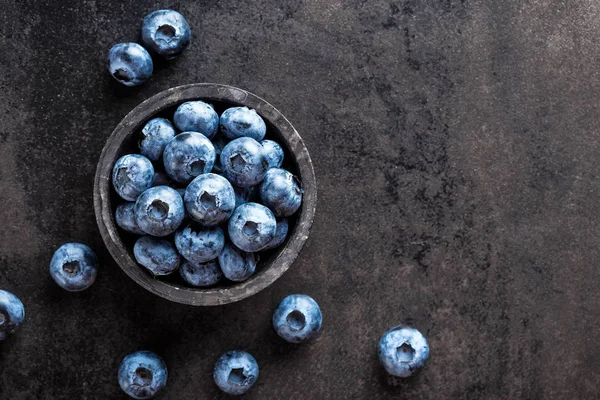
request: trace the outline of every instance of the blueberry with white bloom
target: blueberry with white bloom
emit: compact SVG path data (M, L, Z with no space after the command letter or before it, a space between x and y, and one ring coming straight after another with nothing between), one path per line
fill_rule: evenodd
M0 290L0 341L4 340L15 333L18 328L22 325L25 317L25 312L23 304L18 297L8 291Z
M221 228L217 227L198 227L190 224L177 231L174 240L178 251L187 260L198 263L204 263L216 259L223 249L225 242L224 234Z
M268 169L269 164L266 158L262 147L258 141L248 137L242 137L229 142L223 149L220 156L221 168L225 177L235 185L242 187L249 187L257 184L262 181Z
M96 279L98 263L97 258L93 251L86 245L79 243L66 243L57 249L52 258L50 264L50 274L56 283L65 290L73 292L81 291L86 289L92 285Z
M234 190L231 184L224 177L211 173L197 176L187 187L184 199L186 209L192 219L204 226L215 226L229 219L235 208L236 202Z
M155 172L151 161L142 155L134 154L129 154L118 159L113 168L112 175L112 180L113 186L119 196L128 201L135 201L140 194L152 186L154 179Z
M227 279L236 282L240 282L246 280L254 274L259 258L255 253L244 252L236 247L231 243L227 243L218 257L219 264L223 273Z
M191 41L191 31L189 25L184 17L179 13L173 10L157 10L147 15L143 20L141 34L141 40L145 47L155 54L169 60L174 58L184 51Z
M213 260L205 263L195 263L184 259L179 270L182 277L189 285L196 287L206 287L214 285L219 282L223 275L221 270L217 261Z
M126 394L135 399L149 399L153 397L162 389L166 386L168 375L167 367L162 359L154 353L149 351L137 351L126 356L121 363L118 372L118 381L121 388Z
M218 359L214 367L213 374L213 378L218 387L224 392L231 395L240 395L248 391L254 385L258 378L259 374L259 367L253 356L244 351L234 350L221 355Z
M131 202L127 202L119 205L116 210L115 215L115 220L118 227L129 233L137 235L145 235L146 233L140 229L135 220L135 203Z
M275 235L273 239L269 243L263 250L273 249L280 246L285 240L287 236L289 227L288 222L286 218L276 218L277 223Z
M264 121L255 110L244 107L233 107L224 111L220 119L220 124L221 130L226 137L233 140L242 137L249 137L259 141L263 139L266 133L266 125Z
M318 305L314 299L309 296L301 294L296 294L288 296L282 300L273 315L272 321L274 328L278 335L287 341L293 343L298 343L307 341L317 336L321 328L322 322L322 314Z
M270 140L262 140L261 144L263 148L265 156L268 161L269 168L280 168L283 162L284 156L284 152L281 146L277 142Z
M276 230L276 219L272 212L266 207L260 204L250 202L242 205L236 208L228 223L228 231L231 241L239 248L247 252L254 252L262 250L272 241L275 236Z
M211 172L216 158L214 147L208 138L202 134L197 132L183 132L175 137L166 147L163 154L163 160L165 169L168 175L177 182L182 183L187 183L199 175Z
M387 332L380 340L378 346L378 354L380 362L388 373L394 376L405 378L410 376L424 366L429 356L429 347L426 339L418 330L407 326L398 326Z
M153 64L151 56L146 49L136 43L120 43L113 46L109 51L107 60L109 73L119 82L127 86L133 86L140 85L151 77L153 70Z
M165 148L168 144L175 136L176 132L170 121L164 118L154 118L146 123L141 133L141 137L139 143L140 153L152 161L157 161L161 159Z
M183 103L176 109L173 120L176 127L181 131L189 131L198 132L206 136L207 138L212 139L217 132L219 125L219 117L212 105L199 100L197 101L191 101Z
M185 213L183 200L178 192L173 188L166 186L157 186L149 189L140 195L135 205L134 215L136 223L141 230L150 235L157 236L166 236L176 231L183 221Z
M179 268L181 262L181 258L175 247L171 242L164 239L148 236L143 236L137 240L134 246L134 254L136 261L144 267L155 276L169 275Z
M266 174L259 188L261 200L263 204L270 208L277 217L285 217L290 216L296 212L300 207L302 200L303 191L300 187L299 183L296 177L284 169L276 168L270 168Z

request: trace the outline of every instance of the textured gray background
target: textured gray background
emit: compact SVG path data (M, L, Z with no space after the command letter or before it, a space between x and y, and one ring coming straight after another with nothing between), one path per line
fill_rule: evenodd
M247 399L596 399L600 380L599 210L600 4L597 0L438 0L172 1L0 1L0 286L17 294L25 304L28 318L18 335L0 346L1 399L123 399L115 378L120 359L130 351L148 347L162 355L170 368L169 384L161 399L221 398L211 379L212 363L223 350L244 347L257 357L261 368L260 380ZM119 120L138 103L165 88L192 82L218 82L242 87L269 100L293 122L312 154L321 195L312 235L296 263L274 286L241 303L217 308L191 308L155 298L128 279L109 257L98 234L93 213L92 187L95 165L104 142ZM142 16L164 6L178 9L190 20L194 41L186 54L169 66L159 66L150 82L133 90L119 88L105 72L104 57L113 43L136 40ZM417 377L401 383L386 378L376 361L375 348L381 333L402 321L409 321L429 337L432 355L427 368ZM295 347L284 344L270 329L271 312L282 297L295 291L310 294L321 303L325 318L323 336L313 345ZM61 291L51 280L46 269L53 250L68 239L93 245L103 263L98 280L90 290L75 295Z

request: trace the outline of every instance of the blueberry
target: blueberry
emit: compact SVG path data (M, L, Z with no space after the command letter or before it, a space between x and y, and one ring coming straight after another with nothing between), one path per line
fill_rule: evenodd
M262 140L261 144L263 148L265 156L268 161L269 168L280 168L282 164L284 157L284 152L281 146L277 142L270 140Z
M322 322L322 313L316 301L309 296L301 294L296 294L288 296L282 300L273 315L272 321L275 330L280 337L291 343L298 343L307 341L317 336L321 328Z
M108 53L108 69L111 75L119 82L127 86L134 86L139 85L149 79L153 71L153 65L151 56L143 47L136 43L120 43L113 46Z
M424 366L429 356L429 348L426 338L417 330L407 326L399 326L392 329L383 335L378 344L378 354L380 362L384 367L388 373L394 376L406 378L410 376Z
M285 240L287 236L289 227L288 222L286 218L279 218L275 221L277 221L276 232L274 238L269 243L263 250L273 249L281 245Z
M176 231L183 221L184 215L184 204L182 198L176 190L167 186L157 186L149 189L140 195L135 204L135 208L134 213L136 222L141 230L150 235L157 236L166 236Z
M140 229L135 220L135 203L128 202L118 205L115 214L115 219L116 223L120 228L129 233L137 235L145 235L146 233Z
M219 123L219 117L212 105L199 100L182 103L176 110L173 119L176 127L181 131L191 131L201 133L211 140L214 137L218 129Z
M227 144L222 151L220 156L221 168L225 177L230 180L233 184L242 187L249 187L257 184L263 180L268 168L268 161L265 156L263 149L259 142L251 138L243 137L234 140Z
M258 260L258 256L254 253L244 252L233 245L229 243L227 243L218 257L220 267L226 278L232 281L239 282L244 281L254 274Z
M161 358L153 352L147 351L138 351L128 355L122 360L118 372L118 379L120 387L126 394L135 399L149 399L153 397L162 389L166 386L168 374L167 367Z
M172 179L180 183L188 183L197 176L202 174L211 172L216 158L214 147L208 138L201 133L193 132L185 132L176 136L166 147L163 156L164 166L167 173Z
M201 175L194 179L187 188L184 198L186 209L192 219L204 226L215 226L225 221L230 217L234 210L236 203L234 190L230 183L223 177L215 174L210 173Z
M174 240L178 251L187 260L198 263L204 263L216 259L223 249L225 241L224 235L222 229L218 227L212 227L204 228L196 227L192 225L188 225L176 232Z
M21 326L24 320L25 314L23 303L16 296L9 292L4 290L0 290L0 341L4 340L15 333L17 329Z
M54 280L59 286L68 291L75 292L85 290L93 284L96 278L98 262L95 254L88 246L78 243L66 243L57 249L52 258L50 264L50 274Z
M161 159L165 148L168 144L175 136L176 132L171 123L167 119L161 118L155 118L146 123L141 133L141 138L139 142L140 153L152 161L157 161Z
M152 186L154 179L154 168L151 162L144 156L136 154L129 154L118 159L113 168L112 177L113 186L119 196L128 201L135 201L140 194Z
M248 252L254 252L262 250L272 241L275 236L276 230L276 220L272 212L266 207L257 203L250 202L237 207L229 220L228 231L231 241L239 248Z
M302 196L303 192L296 177L287 171L279 168L270 168L259 188L261 200L263 204L270 208L277 217L285 217L290 216L296 212L300 207L302 200Z
M172 243L166 240L149 236L143 236L137 240L134 246L134 254L136 261L150 271L153 275L158 276L167 275L173 273L180 265L182 259Z
M266 133L266 126L264 120L259 116L255 110L252 110L247 107L233 107L224 111L220 119L220 124L221 130L226 137L233 140L242 137L249 137L259 141L263 139Z
M244 351L234 350L221 355L216 362L213 372L213 378L218 387L225 393L233 395L240 395L248 391L254 385L258 378L259 372L258 364L252 355Z
M169 60L174 58L184 51L191 41L191 33L189 25L183 16L178 12L171 10L157 10L147 15L144 19L142 25L141 40L144 46L152 52Z
M212 286L219 282L223 275L223 274L216 260L213 260L206 263L196 263L184 260L180 268L180 273L183 279L190 285L196 287L201 287Z

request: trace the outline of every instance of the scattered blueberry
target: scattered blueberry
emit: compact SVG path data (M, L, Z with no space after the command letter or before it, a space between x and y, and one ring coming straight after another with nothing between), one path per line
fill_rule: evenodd
M66 243L57 249L52 258L50 264L50 274L54 280L59 286L68 291L75 292L85 290L93 284L96 278L98 262L95 254L88 246L78 243Z
M162 389L166 386L168 374L167 367L161 358L153 352L147 351L137 351L126 356L121 363L118 372L118 379L120 387L126 394L135 399L149 399L153 397Z
M301 204L303 191L300 187L296 177L287 171L279 168L270 168L266 174L263 181L260 186L260 196L263 203L272 210L275 215L279 217L285 217L290 216L298 210Z
M248 391L254 385L258 378L259 370L257 362L249 353L243 351L235 350L221 355L216 362L213 372L213 378L218 387L225 393L233 395L240 395Z
M181 131L190 131L202 133L204 135L209 139L212 139L215 135L219 126L219 117L212 105L199 100L195 101L186 102L180 105L175 112L174 117L175 126Z
M166 236L176 231L183 220L185 212L183 200L176 190L167 186L157 186L149 189L140 195L136 202L134 212L136 222L139 228L149 235L158 236Z
M141 133L141 138L139 142L140 153L152 161L157 161L161 159L165 148L168 144L175 136L176 132L171 123L167 119L161 118L155 118L146 123Z
M230 243L227 243L218 257L219 264L223 273L227 279L236 282L244 281L254 274L258 260L258 256L254 253L245 252L239 249Z
M145 235L146 233L140 229L135 220L135 203L127 202L128 203L123 203L118 206L115 213L115 219L116 223L120 228L129 233L137 235Z
M239 248L248 252L254 252L262 250L272 241L275 236L276 230L276 220L272 212L266 207L257 203L244 203L236 208L229 221L228 228L229 237L234 244Z
M169 60L174 58L184 51L191 41L191 33L189 25L183 16L178 12L171 10L157 10L147 15L144 19L142 25L141 41L150 51Z
M149 270L155 276L172 274L180 265L181 258L175 247L170 241L150 236L143 236L137 240L134 246L134 255L137 262Z
M204 263L216 259L223 249L225 242L224 234L221 228L215 227L197 228L192 225L188 225L176 232L174 240L178 251L187 260L198 263Z
M284 157L284 153L282 148L277 142L270 140L262 140L261 144L263 148L265 156L267 159L269 168L280 168L283 162Z
M242 137L232 141L226 145L222 151L220 156L221 168L225 177L230 180L233 184L242 187L247 187L255 185L262 181L268 169L268 161L265 157L263 149L259 142L249 137Z
M214 285L219 282L223 275L217 261L213 260L206 263L196 263L184 260L180 268L180 274L185 281L192 286L199 287L205 287Z
M0 290L0 341L4 340L15 333L17 329L21 326L24 320L25 314L23 303L16 296L9 292L4 290Z
M118 159L113 168L112 177L113 186L119 196L128 201L135 201L140 194L152 186L155 172L152 163L146 157L136 154L129 154Z
M221 130L226 137L233 140L242 137L249 137L259 141L263 139L266 133L266 125L263 119L259 116L255 110L252 110L247 107L232 107L223 112L220 119L220 124Z
M275 220L277 221L275 236L263 250L273 249L281 245L285 240L287 236L289 227L288 222L286 218L279 218Z
M227 220L233 212L236 204L236 199L233 187L224 177L215 174L209 173L198 176L194 179L187 188L184 198L186 209L192 219L204 226L215 226Z
M288 296L282 300L273 315L273 326L278 335L287 341L293 343L297 343L304 342L313 338L319 333L322 323L322 313L317 303L309 296L301 294L296 294Z
M188 183L197 176L202 174L211 172L215 161L215 152L214 147L208 138L201 133L193 132L185 132L176 136L166 147L163 156L164 166L167 173L172 179L180 183Z
M426 338L417 330L407 326L399 326L392 329L383 335L378 345L378 354L380 362L384 367L388 373L394 376L406 378L410 376L424 366L429 356L429 348Z
M108 53L108 69L111 75L119 82L127 86L134 86L139 85L149 79L153 71L153 65L151 56L143 47L136 43L120 43L113 46Z

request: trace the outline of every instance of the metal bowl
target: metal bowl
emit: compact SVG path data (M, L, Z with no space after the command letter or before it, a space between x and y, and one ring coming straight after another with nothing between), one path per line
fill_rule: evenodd
M253 94L238 88L220 84L205 83L180 86L163 91L143 102L134 109L120 122L107 141L98 162L94 185L94 203L95 213L100 232L106 246L114 259L127 275L144 288L157 295L175 302L199 306L221 305L238 301L257 293L277 280L290 266L297 257L308 237L314 216L317 199L316 182L312 163L308 152L299 134L285 117L269 103ZM141 129L148 120L158 116L170 118L178 105L189 100L203 100L213 104L219 113L230 106L246 106L257 111L267 124L267 137L278 141L286 153L285 167L300 178L304 192L302 206L296 214L289 218L290 231L284 244L262 257L253 276L244 282L221 284L212 288L191 288L175 278L158 279L154 277L136 262L132 252L134 237L118 229L114 219L114 209L120 201L112 187L111 176L113 166L117 159L126 154L139 152L137 143Z

